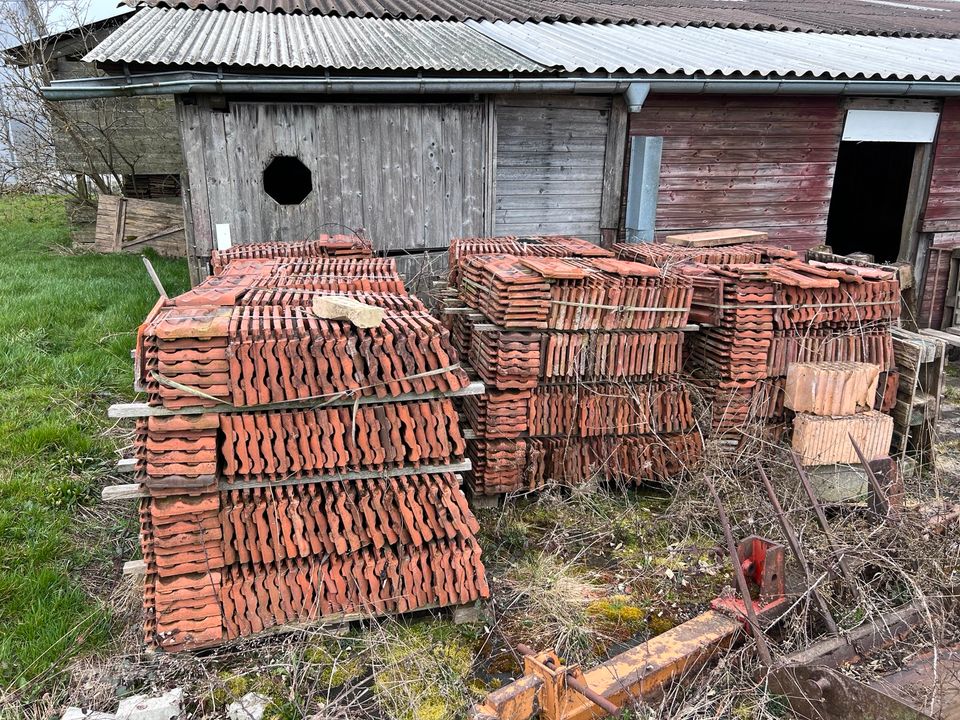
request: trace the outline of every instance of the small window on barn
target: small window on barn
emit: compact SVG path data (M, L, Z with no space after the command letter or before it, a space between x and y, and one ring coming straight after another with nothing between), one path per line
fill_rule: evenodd
M296 156L275 156L265 168L263 175L263 184L265 192L280 205L297 205L303 202L312 190L312 173Z

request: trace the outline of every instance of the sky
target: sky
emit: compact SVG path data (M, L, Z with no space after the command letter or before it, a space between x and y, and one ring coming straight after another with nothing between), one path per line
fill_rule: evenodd
M38 0L39 5L46 16L49 32L54 33L69 29L78 25L77 18L82 18L84 23L96 21L129 11L129 5L120 5L119 0Z

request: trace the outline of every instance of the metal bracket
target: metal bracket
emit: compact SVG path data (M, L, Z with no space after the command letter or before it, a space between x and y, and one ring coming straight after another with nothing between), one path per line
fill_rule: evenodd
M785 603L785 552L783 546L758 536L751 536L738 543L737 553L741 568L749 583L757 587L756 598L749 598L757 617L773 614L776 609ZM715 598L710 604L713 609L742 619L746 622L747 616L746 603L748 598L734 597Z

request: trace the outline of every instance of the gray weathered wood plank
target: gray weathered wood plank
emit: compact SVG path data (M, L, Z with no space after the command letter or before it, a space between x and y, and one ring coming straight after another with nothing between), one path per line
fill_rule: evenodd
M626 103L621 95L612 100L605 147L603 177L603 185L601 195L600 228L616 230L619 226L625 162L628 118Z
M185 148L192 186L190 202L183 205L190 213L194 273L199 275L214 244L214 228L217 223L230 223L233 244L269 240L296 240L321 232L336 232L348 228L365 227L378 250L445 246L453 236L484 234L490 221L485 206L488 121L485 103L286 103L251 101L231 102L227 111L213 110L205 98L195 105L184 106L182 125L190 139ZM263 170L276 155L295 155L311 170L313 191L298 205L279 205L263 189Z
M315 399L280 402L257 406L246 406L220 405L208 407L193 407L174 410L158 406L153 406L140 402L113 404L108 409L108 417L114 419L145 417L161 417L175 415L191 415L222 412L261 412L268 409L273 410L324 407L337 407L395 402L408 402L446 397L456 397L482 394L486 391L482 382L474 382L459 390L450 392L436 391L421 393L410 393L384 398L372 396L327 401Z
M464 472L471 469L472 465L468 458L454 463L423 465L416 467L401 467L378 470L363 470L303 477L291 476L282 480L264 481L239 481L233 482L219 481L219 490L234 490L267 487L277 487L289 485L298 485L396 477L407 475L454 473ZM134 500L151 496L142 484L125 484L105 487L102 492L103 500L117 501L124 500Z

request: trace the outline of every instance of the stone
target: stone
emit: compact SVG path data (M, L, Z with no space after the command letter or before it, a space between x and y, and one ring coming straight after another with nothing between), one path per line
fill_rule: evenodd
M126 698L121 701L116 713L116 720L174 720L181 715L183 693L182 688L175 688L157 697L152 697L145 695L137 695Z
M267 708L271 701L268 697L254 692L249 692L238 700L228 705L227 710L227 717L231 720L261 720L263 717Z
M384 318L384 308L366 304L345 296L335 295L324 295L314 299L312 307L314 314L323 319L344 320L360 328L369 328L379 326Z
M836 464L809 467L806 471L815 494L821 502L829 504L853 502L858 502L866 499L868 491L868 481L866 473L863 467L859 465L853 465Z
M880 372L880 366L868 363L849 362L819 362L815 363L793 363L788 366L784 395L784 407L799 413L811 413L823 416L849 416L863 410L872 410L875 403Z
M116 716L114 714L89 710L84 710L75 706L71 706L66 708L63 715L61 716L61 720L115 720Z
M452 619L455 625L475 624L482 621L482 609L479 602L466 605L460 605L453 608L452 615Z

